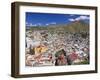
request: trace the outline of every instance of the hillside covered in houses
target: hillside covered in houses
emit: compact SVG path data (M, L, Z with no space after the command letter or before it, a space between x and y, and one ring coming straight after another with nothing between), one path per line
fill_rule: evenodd
M84 65L89 64L89 24L85 22L80 20L81 21L76 21L66 24L60 24L44 26L26 26L26 37L25 42L26 40L25 51L26 52L25 55L26 55L25 58L26 59L25 62L26 66L31 66L35 67L36 66L59 66L66 65L64 66L71 65Z

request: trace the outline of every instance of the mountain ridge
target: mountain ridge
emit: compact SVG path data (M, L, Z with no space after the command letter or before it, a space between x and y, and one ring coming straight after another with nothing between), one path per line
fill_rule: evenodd
M89 24L88 24L83 21L76 21L66 24L59 24L46 26L32 26L28 29L35 30L59 30L69 32L89 32Z

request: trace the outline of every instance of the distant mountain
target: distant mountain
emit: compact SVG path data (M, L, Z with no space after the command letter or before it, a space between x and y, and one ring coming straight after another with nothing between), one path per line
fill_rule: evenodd
M31 26L30 29L33 30L53 30L51 31L56 30L57 30L69 32L89 32L89 24L83 21L74 21L76 22L72 22L68 24L63 24L57 25L56 23L56 25L42 26ZM29 28L29 27L28 26L28 28Z
M76 21L74 22L73 22L65 26L64 25L64 30L67 30L69 32L89 32L89 24L88 24L83 21Z

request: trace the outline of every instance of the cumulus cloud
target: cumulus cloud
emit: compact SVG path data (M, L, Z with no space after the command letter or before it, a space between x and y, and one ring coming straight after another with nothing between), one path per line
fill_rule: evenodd
M89 20L89 17L87 16L79 16L79 17L72 19L74 18L72 18L68 20L73 22L74 21L85 20Z
M47 25L52 25L56 24L56 22L53 22L45 24L46 25L49 26Z
M71 19L73 18L69 19L69 21L75 21L75 19Z
M78 21L79 20L89 20L89 17L85 16L80 16L75 19L76 20Z

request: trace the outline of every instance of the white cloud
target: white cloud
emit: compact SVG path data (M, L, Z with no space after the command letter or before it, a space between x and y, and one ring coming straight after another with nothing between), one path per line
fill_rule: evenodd
M50 24L47 23L46 25L48 26Z
M39 23L34 24L26 22L26 25L29 26L41 26L43 24ZM49 25L55 25L56 23L57 22L52 22L50 23L44 24L48 26Z
M26 22L26 26L37 26L37 24L34 24Z
M86 16L80 16L75 19L76 21L83 20L88 20L90 18Z
M35 24L30 23L29 25L32 26L41 26L43 24L39 23Z
M75 19L71 19L73 18L69 19L69 21L73 21L71 22L75 21Z
M45 24L46 25L49 26L47 25L52 25L56 24L56 22L53 22Z
M41 23L37 23L38 27L39 26L43 25Z
M56 24L56 22L52 22L51 24Z
M32 23L30 23L26 22L26 26L32 26Z
M32 26L37 26L37 24L33 24Z
M89 17L87 16L80 16L74 19L72 18L68 20L70 21L74 22L73 21L85 20L89 20Z

